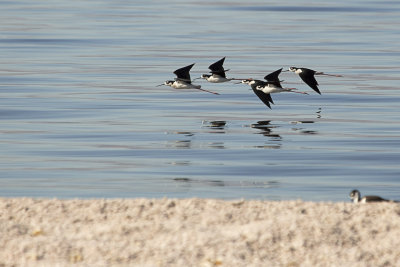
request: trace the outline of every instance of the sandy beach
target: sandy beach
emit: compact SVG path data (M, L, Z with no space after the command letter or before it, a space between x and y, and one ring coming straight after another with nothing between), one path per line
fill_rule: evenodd
M209 199L119 199L71 200L19 198L0 198L0 266L400 266L400 206L395 203L364 204L340 203L320 203L296 201L228 201Z

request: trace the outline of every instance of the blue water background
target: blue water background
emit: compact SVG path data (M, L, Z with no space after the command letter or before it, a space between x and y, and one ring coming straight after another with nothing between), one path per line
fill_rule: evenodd
M39 197L78 198L193 197L231 199L237 198L278 200L295 199L318 201L348 201L348 192L355 187L365 194L377 194L387 198L400 199L400 33L399 25L400 2L396 1L191 1L90 1L5 1L1 2L0 34L0 196L9 197L31 196ZM204 88L221 94L215 95L193 90L180 90L155 86L173 77L174 69L196 63L191 72L193 79L208 71L207 66L225 56L228 77L261 79L268 73L282 67L299 66L344 76L340 78L324 76L317 77L322 95L316 94L293 73L281 73L286 87L295 87L309 95L286 93L272 95L275 103L270 111L247 86L232 83L214 84L196 80Z

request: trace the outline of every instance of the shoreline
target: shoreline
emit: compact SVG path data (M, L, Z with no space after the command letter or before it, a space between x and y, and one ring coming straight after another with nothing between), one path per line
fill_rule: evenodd
M0 198L0 266L91 266L292 266L366 266L394 266L400 263L400 205L395 203L378 203L366 204L290 201L226 200L193 198L189 199L84 199Z

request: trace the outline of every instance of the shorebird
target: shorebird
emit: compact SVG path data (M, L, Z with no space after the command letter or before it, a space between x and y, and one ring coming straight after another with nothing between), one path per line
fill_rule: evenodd
M292 92L306 94L308 93L303 92L297 92L295 88L283 88L279 79L279 75L283 69L281 68L269 74L264 77L265 81L250 79L246 79L241 81L240 83L249 84L253 90L254 93L259 97L261 101L271 109L270 103L274 104L270 94L274 93L285 92Z
M295 92L296 88L283 88L279 79L279 76L282 71L283 67L265 76L264 78L267 82L263 84L256 85L256 89L268 94L284 92L291 92L304 94L308 94L309 93L296 91Z
M315 78L315 75L322 75L338 77L342 77L343 76L339 75L326 74L322 72L318 72L314 70L306 68L290 67L289 70L290 71L295 73L299 75L302 80L315 91L319 94L321 94L320 89L319 91L318 85L319 85Z
M242 79L228 78L226 76L226 72L230 70L228 69L225 70L223 66L225 60L225 56L223 58L209 66L210 72L212 74L202 74L200 78L207 80L208 82L215 83L221 83L230 81L235 80L240 80Z
M210 70L211 74L202 74L200 78L205 79L209 82L216 83L220 83L230 81L234 79L232 79L226 78L226 76L225 72L230 70L225 70L223 66L225 59L225 57L223 57L223 58L212 64L208 67L211 71Z
M357 190L352 190L349 195L353 202L355 203L359 203L376 202L392 202L392 201L385 199L382 198L378 196L365 196L361 198L361 195L359 191Z
M194 65L195 63L192 64L176 70L173 73L178 77L174 79L176 80L168 80L163 83L164 84L156 85L159 86L166 85L176 89L195 89L203 91L214 94L219 95L218 93L203 89L202 90L200 85L196 85L192 84L191 78L189 73L191 69Z
M250 86L255 94L256 94L263 103L271 109L271 107L270 103L274 104L274 103L269 93L265 93L261 90L257 89L258 86L264 86L268 83L260 80L248 79L243 79L245 80L241 80L241 83L250 85Z

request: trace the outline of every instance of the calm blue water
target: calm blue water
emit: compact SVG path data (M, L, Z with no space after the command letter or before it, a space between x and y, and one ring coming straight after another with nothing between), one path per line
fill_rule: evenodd
M350 189L357 188L363 193L400 199L400 30L398 26L400 1L279 1L159 1L59 1L5 1L1 2L0 34L0 196L13 197L25 196L70 198L137 197L206 197L228 199L238 198L279 200L296 199L319 201L347 201ZM286 86L309 92L310 95L284 93L273 95L275 103L272 110L267 109L247 86L230 83L212 84L197 80L203 88L219 92L219 96L197 91L181 90L155 86L174 77L171 71L196 62L192 72L193 79L208 71L207 66L223 57L227 57L225 63L229 77L262 79L266 74L282 67L301 66L345 76L341 78L331 77L317 77L322 95L316 94L293 73L281 74Z

